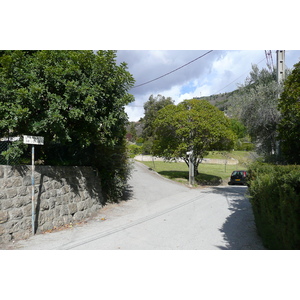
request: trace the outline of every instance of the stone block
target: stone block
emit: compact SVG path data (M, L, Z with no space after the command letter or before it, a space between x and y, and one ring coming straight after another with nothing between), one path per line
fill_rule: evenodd
M23 216L23 212L21 208L15 208L13 209L12 209L9 211L10 219L14 220L17 219L17 220L22 218Z
M12 189L8 189L7 192L7 197L10 198L15 198L17 195L17 189L13 188Z
M61 208L61 216L68 215L69 213L68 206L66 205L62 205Z
M57 191L55 190L50 190L50 197L51 197L55 198L57 195Z
M54 209L55 207L55 203L56 205L55 199L51 198L53 199L50 198L48 201L49 205L49 209Z
M66 215L68 216L63 216L64 224L69 224L73 222L73 217L70 215Z
M5 244L11 241L12 240L12 236L9 234L7 234L0 237L0 244Z
M58 196L55 198L55 206L58 207L56 206L61 206L63 204L63 200L62 197Z
M8 179L4 180L4 181L2 185L2 188L8 189L13 187L13 180L9 179Z
M14 232L12 235L12 239L17 240L23 239L27 239L32 235L32 231L31 229L27 229L29 230L18 232Z
M42 232L53 229L54 227L52 222L49 221L45 223L40 227L39 227L37 231L40 232Z
M84 217L84 213L81 211L77 211L79 212L75 213L73 219L74 217L74 221L81 221Z
M49 204L47 200L42 200L40 205L40 209L41 211L48 210L49 210Z
M87 204L87 207L90 208L94 205L95 201L94 200L90 198L91 199L86 200Z
M9 216L7 211L0 211L0 224L2 224L8 221Z
M26 175L23 179L23 186L28 186L32 185L31 175L30 177L30 175Z
M78 210L76 203L72 203L68 205L70 215L71 215L75 214Z
M44 211L43 214L45 216L45 220L46 222L53 221L55 217L53 216L55 216L55 212L50 210L46 211Z
M81 197L80 194L76 194L75 198L74 195L72 199L73 199L73 202L77 203L81 201Z
M1 236L6 233L6 230L5 225L0 225L0 236Z
M61 208L59 207L55 207L54 212L54 217L57 218L61 215Z
M14 207L17 208L22 207L25 203L24 199L23 198L19 198L18 196L18 198L14 200Z
M20 230L20 221L14 220L7 222L6 225L6 231L7 233L11 233L16 232Z
M61 182L55 181L53 183L53 188L57 190L62 188L62 186L63 186Z
M24 218L18 222L20 230L23 230L24 231L32 229L32 218L30 217L26 217L28 218Z
M65 226L64 219L63 217L58 217L60 218L55 218L52 223L53 223L53 227L62 227L64 224Z
M46 221L45 218L46 216L43 214L39 214L38 217L37 222L38 220L38 227L42 226Z
M29 189L25 186L23 186L19 188L19 196L28 196L29 194Z
M14 179L13 182L13 187L18 187L22 186L22 181L21 177L18 177Z
M69 185L65 185L63 188L65 194L70 193L70 186Z
M32 214L32 207L30 203L30 205L28 204L25 206L23 206L23 216L26 217L30 217Z
M0 166L0 178L3 178L4 176L4 166Z
M88 207L87 201L83 201L78 203L77 204L78 211L83 211L87 209Z
M7 167L7 178L9 178L16 175L15 174L15 173L12 167Z
M2 210L7 210L13 207L14 206L13 202L14 201L10 199L8 200L2 200L1 203Z
M70 194L64 194L66 195L62 196L62 203L65 204L71 203L71 199Z
M50 197L50 193L51 192L47 191L41 194L41 198L42 200L47 199L51 198Z

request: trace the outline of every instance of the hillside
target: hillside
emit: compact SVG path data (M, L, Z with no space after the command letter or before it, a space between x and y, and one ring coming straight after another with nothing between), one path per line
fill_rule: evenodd
M227 109L229 105L228 102L228 98L234 94L238 92L238 90L234 90L234 91L226 93L222 93L208 96L200 97L195 97L196 99L200 99L207 100L212 104L219 108L222 112L223 111Z

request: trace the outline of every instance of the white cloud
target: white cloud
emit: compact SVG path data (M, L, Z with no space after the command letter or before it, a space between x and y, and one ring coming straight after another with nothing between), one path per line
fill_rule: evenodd
M149 98L151 94L155 95L160 94L166 97L172 97L176 104L186 99L190 99L195 96L209 96L213 94L228 92L236 89L238 83L243 83L251 70L251 64L258 64L259 68L266 68L266 63L264 50L260 50L226 51L217 50L177 71L152 82L128 91L135 96L135 102L130 104L126 109L131 121L136 121L143 117L144 112L143 105ZM128 50L126 51L118 51L118 62L125 61L128 65L128 71L133 75L136 80L136 85L152 80L177 68L191 61L208 51L202 50L165 50L161 51L155 50ZM300 51L286 51L286 65L290 68L299 61ZM273 50L273 61L276 65L276 52Z

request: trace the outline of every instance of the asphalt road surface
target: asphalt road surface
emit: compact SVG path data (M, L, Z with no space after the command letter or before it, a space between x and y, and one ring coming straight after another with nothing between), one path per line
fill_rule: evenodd
M122 201L118 204L109 204L101 209L98 215L86 223L59 231L37 235L25 240L14 243L12 249L60 250L93 250L182 250L186 249L193 250L263 250L264 248L260 239L256 232L251 206L245 195L248 187L240 186L226 186L203 188L189 188L183 185L166 179L139 163L135 162L126 201Z

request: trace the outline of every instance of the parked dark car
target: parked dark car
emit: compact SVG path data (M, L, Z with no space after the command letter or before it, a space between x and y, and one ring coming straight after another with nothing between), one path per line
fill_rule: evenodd
M247 184L247 171L243 170L236 170L238 171L233 171L231 175L230 180L228 183L230 185L236 184L245 185Z

